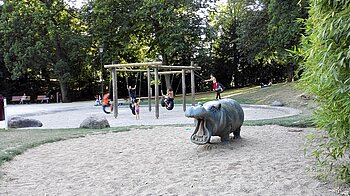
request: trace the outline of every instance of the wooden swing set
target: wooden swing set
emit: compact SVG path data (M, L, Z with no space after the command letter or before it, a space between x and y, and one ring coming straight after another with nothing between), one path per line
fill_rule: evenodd
M186 111L186 84L185 77L186 71L190 70L191 78L191 86L192 106L196 105L195 104L195 70L200 70L201 67L194 66L194 62L191 62L191 66L174 66L162 65L162 62L147 62L143 63L136 63L120 64L116 64L104 65L104 68L110 69L112 76L113 98L113 113L115 118L119 117L118 116L118 99L117 72L147 72L148 94L148 106L150 113L152 109L151 101L151 97L152 93L151 88L151 69L153 69L154 78L155 82L155 116L158 120L159 116L159 85L158 83L159 79L159 75L164 74L169 74L182 73L182 85L183 107L183 111ZM180 71L173 71L175 70L182 70ZM159 71L160 70L167 70L165 71Z

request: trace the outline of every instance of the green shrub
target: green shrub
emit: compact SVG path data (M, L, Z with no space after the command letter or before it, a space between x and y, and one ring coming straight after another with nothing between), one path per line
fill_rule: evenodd
M317 157L318 162L322 166L329 167L328 169L334 169L338 173L339 177L350 183L350 165L349 158L350 136L350 16L350 2L347 0L328 1L330 0L312 0L310 7L310 17L306 22L306 35L302 42L302 53L305 58L302 66L303 74L301 80L300 87L307 92L314 95L319 106L315 114L315 122L318 127L327 131L328 137L320 145L323 149L314 153Z

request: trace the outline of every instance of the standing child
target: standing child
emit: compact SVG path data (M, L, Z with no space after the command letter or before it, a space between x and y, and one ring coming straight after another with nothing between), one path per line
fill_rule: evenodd
M135 99L134 104L133 103L135 111L136 119L140 119L139 113L140 111L140 106L139 102L140 104L140 99Z
M216 100L221 99L221 92L223 92L223 88L221 84L217 82L216 78L211 74L210 77L210 79L206 80L203 81L206 82L212 81L213 82L213 86L212 87L215 92L216 90Z
M101 100L101 96L99 95L95 95L95 100L96 98L95 102L95 106L97 106L102 105Z

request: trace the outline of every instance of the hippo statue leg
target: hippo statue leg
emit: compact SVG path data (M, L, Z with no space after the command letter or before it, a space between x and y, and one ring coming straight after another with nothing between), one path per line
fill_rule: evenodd
M237 129L233 131L234 139L238 139L241 138L240 135L241 127L237 128Z
M230 139L229 134L227 134L219 136L221 137L221 142L228 143Z

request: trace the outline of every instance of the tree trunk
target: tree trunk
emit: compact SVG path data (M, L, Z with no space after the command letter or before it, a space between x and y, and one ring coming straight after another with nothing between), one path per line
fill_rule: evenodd
M63 103L68 102L70 102L69 96L69 92L67 79L64 75L66 74L65 71L61 66L59 66L61 70L57 70L58 74L61 91L62 101ZM65 57L64 52L61 46L61 40L57 32L56 34L55 44L56 50L56 56L57 64L60 60L62 64L65 64L65 66L64 68L67 66L66 63L68 62L64 61Z
M171 86L172 88L172 85L170 80L170 76L171 75L167 74L165 76L164 74L166 86L166 87L168 90Z
M167 90L168 89L172 87L171 84L172 86L170 79L170 75L168 74L166 75L164 75L166 86ZM164 65L168 65L168 61L167 56L166 54L162 54L162 60L163 58L162 63Z
M63 103L70 102L70 100L68 95L69 89L68 91L68 86L67 82L66 82L62 80L59 81L60 85L62 100Z

